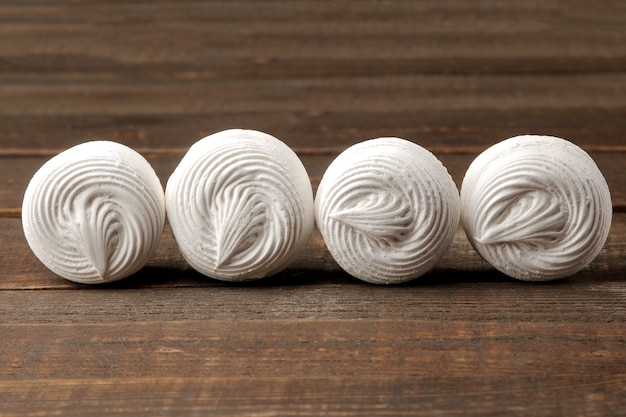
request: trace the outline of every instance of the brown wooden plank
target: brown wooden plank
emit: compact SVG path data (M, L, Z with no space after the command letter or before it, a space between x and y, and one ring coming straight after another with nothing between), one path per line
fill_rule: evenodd
M0 380L99 378L159 377L165 369L170 377L205 375L213 378L246 377L322 377L331 374L352 378L381 376L400 377L405 375L426 376L433 374L434 358L448 357L450 361L441 371L440 377L470 377L482 374L497 378L510 376L532 356L540 362L552 363L553 370L562 377L580 372L576 366L593 372L606 371L609 377L626 376L626 365L623 359L626 347L620 336L620 323L584 322L526 322L510 316L500 321L482 321L478 316L471 322L452 319L420 319L411 320L377 319L368 320L276 319L262 320L245 318L245 311L237 319L171 320L142 321L138 323L59 324L53 323L23 325L3 323L0 327L11 343L2 342L6 355L2 360ZM540 363L528 369L525 375L539 377L544 373ZM573 388L585 379L581 374L582 380L569 382ZM360 351L349 350L359 345Z
M317 79L159 81L129 78L102 79L97 77L39 77L9 76L0 77L0 113L3 117L0 129L1 148L64 148L89 138L106 138L125 141L135 147L165 148L175 146L186 147L204 135L232 127L254 128L273 134L295 147L328 147L341 148L364 139L381 136L398 136L419 141L429 147L472 147L480 149L510 136L526 133L551 134L564 137L585 146L603 145L624 148L623 133L626 129L626 97L623 93L626 75L618 73L562 76L412 76L377 78Z
M22 154L29 150L51 154L86 140L105 139L121 141L133 147L163 151L173 146L185 148L204 136L228 128L246 128L264 131L274 135L296 148L339 150L359 141L382 136L397 136L417 141L427 147L444 150L467 149L475 153L498 141L514 136L528 133L560 136L587 147L624 149L624 140L626 105L621 107L583 105L579 108L564 109L543 107L529 103L526 108L504 109L492 102L493 107L461 110L447 109L414 111L409 108L396 107L392 97L388 97L388 111L361 111L357 110L333 111L324 108L310 111L256 111L224 113L120 115L109 116L95 115L63 115L43 116L30 114L24 109L23 115L3 115L0 125L0 154Z
M251 320L241 317L236 320L207 319L181 321L143 321L139 323L0 325L1 330L14 342L6 343L0 380L108 378L160 377L165 369L169 377L208 376L212 378L251 377L317 378L334 374L349 378L385 376L391 378L409 375L423 377L434 374L432 366L445 356L451 361L439 371L442 378L458 378L487 375L495 379L509 377L531 357L540 362L526 371L526 377L542 376L541 363L551 363L555 373L563 378L577 373L576 366L595 374L603 370L613 378L626 376L626 366L621 355L626 354L624 341L620 339L620 323L568 323L522 322L513 317L500 321L481 321L477 316L472 323L448 318L443 326L441 320L345 320L289 319ZM585 380L568 382L573 388ZM358 352L350 350L359 346Z
M99 416L103 414L117 416L154 416L165 412L180 415L305 416L315 415L335 417L380 416L430 416L434 412L444 415L490 416L531 414L535 416L579 415L583 409L586 416L620 415L625 411L620 396L624 396L623 373L611 370L605 378L597 372L580 380L571 374L563 375L544 374L527 377L522 373L508 377L490 379L482 373L473 377L417 376L409 374L397 377L379 376L342 377L337 375L319 378L297 378L283 377L261 378L254 376L227 378L213 378L209 375L180 378L175 377L75 379L45 379L2 383L0 399L7 398L4 416L33 416L52 412L67 416ZM550 365L547 361L535 361L530 357L529 362L535 366ZM580 371L590 371L585 366Z
M13 215L18 215L24 192L31 177L49 157L0 157L0 216ZM613 206L620 210L626 208L626 173L623 169L626 159L626 152L590 152L592 156L605 176L612 194ZM297 149L304 164L311 178L312 184L315 190L326 168L338 154L339 150L335 152L331 150L326 153L312 154L306 149ZM155 154L146 149L140 149L151 163L164 186L185 152L181 149L163 154ZM457 154L437 153L436 155L447 168L459 189L461 186L463 177L467 169L477 154Z
M553 415L557 410L571 416L587 408L590 415L620 414L626 411L623 397L626 392L626 346L621 335L622 323L601 321L584 323L537 320L530 322L511 316L495 321L482 320L479 312L470 322L452 319L442 311L437 319L393 320L245 319L246 311L240 311L236 319L223 319L144 321L138 323L1 325L3 353L0 359L0 395L8 415L33 415L42 410L68 415L98 414L145 415L159 411L257 414L296 415L317 411L332 416L373 415L428 415L434 409L447 414L480 415L519 412L535 415ZM452 297L451 308L462 300ZM398 302L396 309L410 310ZM565 311L570 305L559 305Z
M5 1L0 7L0 38L13 40L0 44L0 71L38 74L88 72L105 75L122 72L144 76L207 77L235 77L336 76L431 73L509 73L613 71L626 69L623 23L626 19L626 10L619 0L603 1L591 8L585 2L531 1L511 1L504 7L496 0L483 0L474 2L441 1L380 3L339 1L332 2L252 1L205 2L187 1L160 1L156 4L87 1L68 4L61 3Z
M451 110L475 111L493 108L509 110L542 109L573 110L601 106L607 108L625 108L626 102L621 91L626 75L622 73L601 74L593 73L578 75L537 75L532 77L517 75L470 76L418 75L374 78L360 77L320 79L308 78L297 79L191 80L153 80L141 78L122 77L109 79L82 75L67 77L9 75L0 77L4 87L0 92L0 113L9 116L31 115L36 116L90 115L107 116L179 114L213 114L257 112L310 112L314 114L324 112L381 112Z
M58 277L44 267L31 252L23 236L20 219L0 218L0 241L5 243L0 248L0 257L2 264L0 271L0 289L85 289L83 285L75 284ZM186 263L179 252L170 230L167 226L165 233L154 259L140 272L122 281L101 287L107 288L150 287L168 287L229 286L233 285L207 278L193 271ZM319 232L316 231L303 254L290 268L277 276L244 285L261 286L289 285L333 282L362 284L351 278L340 269L327 251ZM496 272L480 258L471 247L463 233L459 230L450 249L430 273L411 283L417 285L441 282L446 283L479 281L484 279L502 281L512 281ZM623 255L626 247L626 213L615 213L609 239L602 252L590 266L570 279L595 282L605 280L621 280L626 261Z

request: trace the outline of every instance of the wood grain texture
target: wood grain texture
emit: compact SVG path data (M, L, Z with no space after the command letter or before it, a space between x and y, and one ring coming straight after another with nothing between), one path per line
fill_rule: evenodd
M497 0L467 3L455 1L394 2L310 1L231 2L161 1L155 3L82 1L64 4L9 2L0 3L0 37L12 41L0 43L0 139L6 148L64 148L89 138L100 137L122 140L135 147L168 148L173 142L186 147L201 137L229 127L256 128L273 134L295 146L332 146L336 148L381 135L403 136L431 147L486 146L510 136L531 132L562 136L583 145L624 146L626 43L626 9L620 0L599 2L592 9L577 1L514 1L502 7Z
M622 337L626 314L623 304L626 285L619 274L624 268L626 217L619 213L608 245L592 267L570 279L540 285L510 280L477 263L477 273L458 263L472 258L457 246L467 246L459 236L452 251L431 275L407 285L382 287L361 283L331 269L326 263L305 258L312 270L302 271L298 266L281 276L253 285L230 285L196 277L184 268L176 272L190 286L178 288L171 270L167 282L147 283L148 273L122 284L93 288L72 284L56 287L50 277L42 276L55 291L0 291L1 334L0 399L5 404L4 415L36 415L42 411L67 415L149 415L162 412L255 415L269 412L273 415L431 415L433 409L444 414L467 414L468 403L475 415L525 414L542 415L567 414L618 415L626 411L626 340Z
M381 136L398 136L416 141L431 149L469 148L475 153L498 141L520 134L546 134L564 137L582 146L624 150L623 132L626 128L624 116L626 109L626 75L591 74L571 76L426 76L420 75L377 79L363 78L275 80L212 80L159 82L152 80L125 79L110 81L102 78L46 80L41 77L30 80L0 79L4 87L0 91L0 111L3 115L0 136L5 149L44 148L62 149L86 140L100 138L122 141L133 147L162 149L172 145L185 148L204 136L226 128L251 128L268 132L296 147L319 147L339 150L359 141Z
M618 71L626 70L623 23L626 18L626 9L620 0L596 2L592 8L584 1L514 1L503 5L496 0L479 0L469 4L455 0L414 2L346 1L323 2L309 1L214 1L100 2L92 0L64 3L4 1L0 7L2 37L11 36L12 41L0 45L3 72L50 73L100 73L105 75L131 73L144 77L154 74L170 73L183 77L198 76L260 78L265 77L382 75L404 73L508 73Z
M386 1L246 0L224 1L118 1L74 0L65 2L0 0L0 416L305 416L602 416L626 414L626 73L626 2L568 0ZM486 147L511 136L529 133L561 136L582 146L595 159L611 188L615 216L607 244L593 263L572 278L548 283L524 283L503 276L481 260L459 229L450 250L428 275L400 286L374 286L349 277L335 264L317 230L298 262L277 276L246 284L223 283L195 273L183 260L168 226L155 256L143 270L121 282L98 286L73 284L48 272L29 250L19 220L22 195L30 178L46 159L73 145L89 139L112 139L134 147L149 159L164 184L187 148L199 138L226 128L252 128L273 134L295 149L308 170L315 189L330 161L350 144L381 136L398 136L415 141L437 154L459 187L471 160Z
M440 321L348 320L215 320L126 323L121 324L1 326L22 348L18 362L8 369L18 375L11 384L0 383L9 415L36 414L47 402L46 411L68 415L81 414L147 415L174 410L188 414L196 413L298 415L320 414L355 416L373 412L379 415L428 415L433 408L448 414L465 414L469 406L474 413L492 415L524 411L536 415L577 414L583 409L587 415L622 414L625 388L622 358L611 354L625 347L611 339L611 334L619 330L616 324L604 324L601 331L594 330L594 324L516 323L491 323L478 320L456 321L446 317ZM51 342L34 346L30 339L45 330ZM589 351L589 355L563 355L562 351ZM34 378L20 369L41 369Z

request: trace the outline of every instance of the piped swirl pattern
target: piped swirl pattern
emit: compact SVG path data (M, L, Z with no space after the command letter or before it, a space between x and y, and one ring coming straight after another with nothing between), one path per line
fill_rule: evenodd
M612 205L608 185L592 158L578 146L557 137L526 135L509 139L491 147L476 158L465 175L461 191L462 221L469 240L482 257L503 273L522 280L552 280L573 275L591 262L601 250L608 236L612 217Z
M231 281L241 281L259 278L277 273L295 261L308 241L314 226L313 197L309 177L300 160L290 148L276 138L261 132L246 130L227 130L204 138L192 146L168 181L166 189L166 202L170 224L182 254L193 268L210 277Z
M107 141L94 141L78 145L56 156L43 165L30 182L25 193L22 210L22 219L25 236L35 255L53 272L69 280L82 283L105 283L126 277L141 269L154 253L162 236L165 220L164 193L157 176L147 161L137 153L123 145Z
M316 218L319 229L330 252L339 265L350 274L365 281L382 284L403 282L417 277L430 270L450 246L459 223L460 207L458 191L452 179L443 165L432 153L414 143L398 138L380 138L363 142L347 149L335 159L324 174L316 196Z

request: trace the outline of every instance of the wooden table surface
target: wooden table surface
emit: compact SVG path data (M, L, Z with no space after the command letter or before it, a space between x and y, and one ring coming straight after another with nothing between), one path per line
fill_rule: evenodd
M597 416L626 415L626 2L612 1L320 1L0 1L0 416L209 416L228 415L259 416L323 415L328 416L533 415ZM352 279L335 265L316 231L305 254L283 274L250 284L228 284L200 276L183 261L168 227L156 256L140 273L118 283L100 286L73 285L45 269L29 250L21 230L20 209L24 189L32 174L52 155L82 141L99 138L121 141L146 155L164 183L188 147L203 136L232 127L254 128L281 138L301 156L315 187L329 162L350 144L380 136L401 136L432 150L447 166L458 186L472 159L492 143L523 133L558 135L576 143L592 154L611 187L614 209L613 225L605 249L588 268L568 279L550 283L523 283L496 272L476 255L460 230L450 250L431 273L404 286L374 286Z

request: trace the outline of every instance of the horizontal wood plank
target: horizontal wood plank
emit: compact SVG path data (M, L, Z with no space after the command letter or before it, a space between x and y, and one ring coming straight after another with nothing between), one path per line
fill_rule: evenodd
M399 2L303 1L213 1L106 2L92 1L65 3L5 1L0 7L0 39L11 37L12 41L0 44L0 73L63 74L89 73L107 76L118 73L158 77L196 78L201 77L315 77L430 73L516 73L618 71L626 69L625 34L623 30L626 9L620 0L602 1L591 7L580 1L513 1L503 5L496 0Z
M626 375L626 344L622 336L623 310L601 302L603 291L626 292L623 282L610 285L521 285L513 291L505 284L473 284L407 288L363 286L349 293L340 286L240 289L197 288L174 292L148 290L0 292L3 308L16 311L18 302L42 313L10 314L8 321L0 325L2 355L0 359L0 393L7 415L34 415L42 410L71 415L153 413L166 407L170 412L263 413L273 409L272 415L319 413L332 416L371 415L426 415L434 408L449 414L479 415L526 411L534 415L575 414L587 406L590 415L619 414L625 411ZM50 322L51 312L62 321Z
M311 378L276 377L260 378L253 376L226 378L213 378L209 375L182 378L176 377L56 379L45 379L0 383L0 399L6 399L5 416L32 416L49 412L70 416L98 416L104 413L115 416L151 416L165 412L181 415L198 415L301 416L320 415L333 417L384 416L430 416L434 409L445 415L493 416L524 414L527 410L535 416L576 415L582 411L589 416L619 415L625 411L620 397L624 395L623 372L613 370L605 377L594 371L601 360L597 360L593 365L580 367L579 372L586 372L584 379L578 379L577 373L528 375L522 373L508 377L490 378L481 373L473 377L455 377L437 376L417 376L407 373L403 376L341 376L333 374L325 377ZM532 367L550 366L548 355L542 356L543 361L524 356L530 365L517 367L519 371ZM439 359L448 360L447 356Z
M410 76L379 79L375 78L271 80L217 80L157 82L147 79L102 79L95 77L47 77L0 76L0 112L3 116L0 131L3 149L62 149L82 141L99 138L123 141L133 147L163 149L173 146L187 147L203 136L228 128L250 128L268 132L297 147L341 149L359 141L381 136L398 136L417 141L428 147L481 149L510 136L529 133L561 136L583 146L600 146L623 150L625 145L623 133L626 129L626 75L620 73L562 76Z
M535 107L531 104L526 109L512 109L488 108L476 110L397 110L390 102L390 111L357 111L333 112L324 110L295 112L289 110L272 112L258 111L219 114L210 113L170 115L166 114L103 116L97 115L23 116L4 115L0 128L0 138L3 144L0 155L51 154L87 140L104 139L120 141L139 149L150 149L156 152L167 152L171 147L186 148L201 138L224 129L241 128L260 130L272 134L297 149L329 149L335 152L360 141L383 136L396 136L415 141L431 149L447 152L461 151L476 153L497 142L509 137L526 134L552 135L568 139L584 147L598 150L623 151L626 145L624 138L626 106L600 108L589 106L573 109L550 109Z

